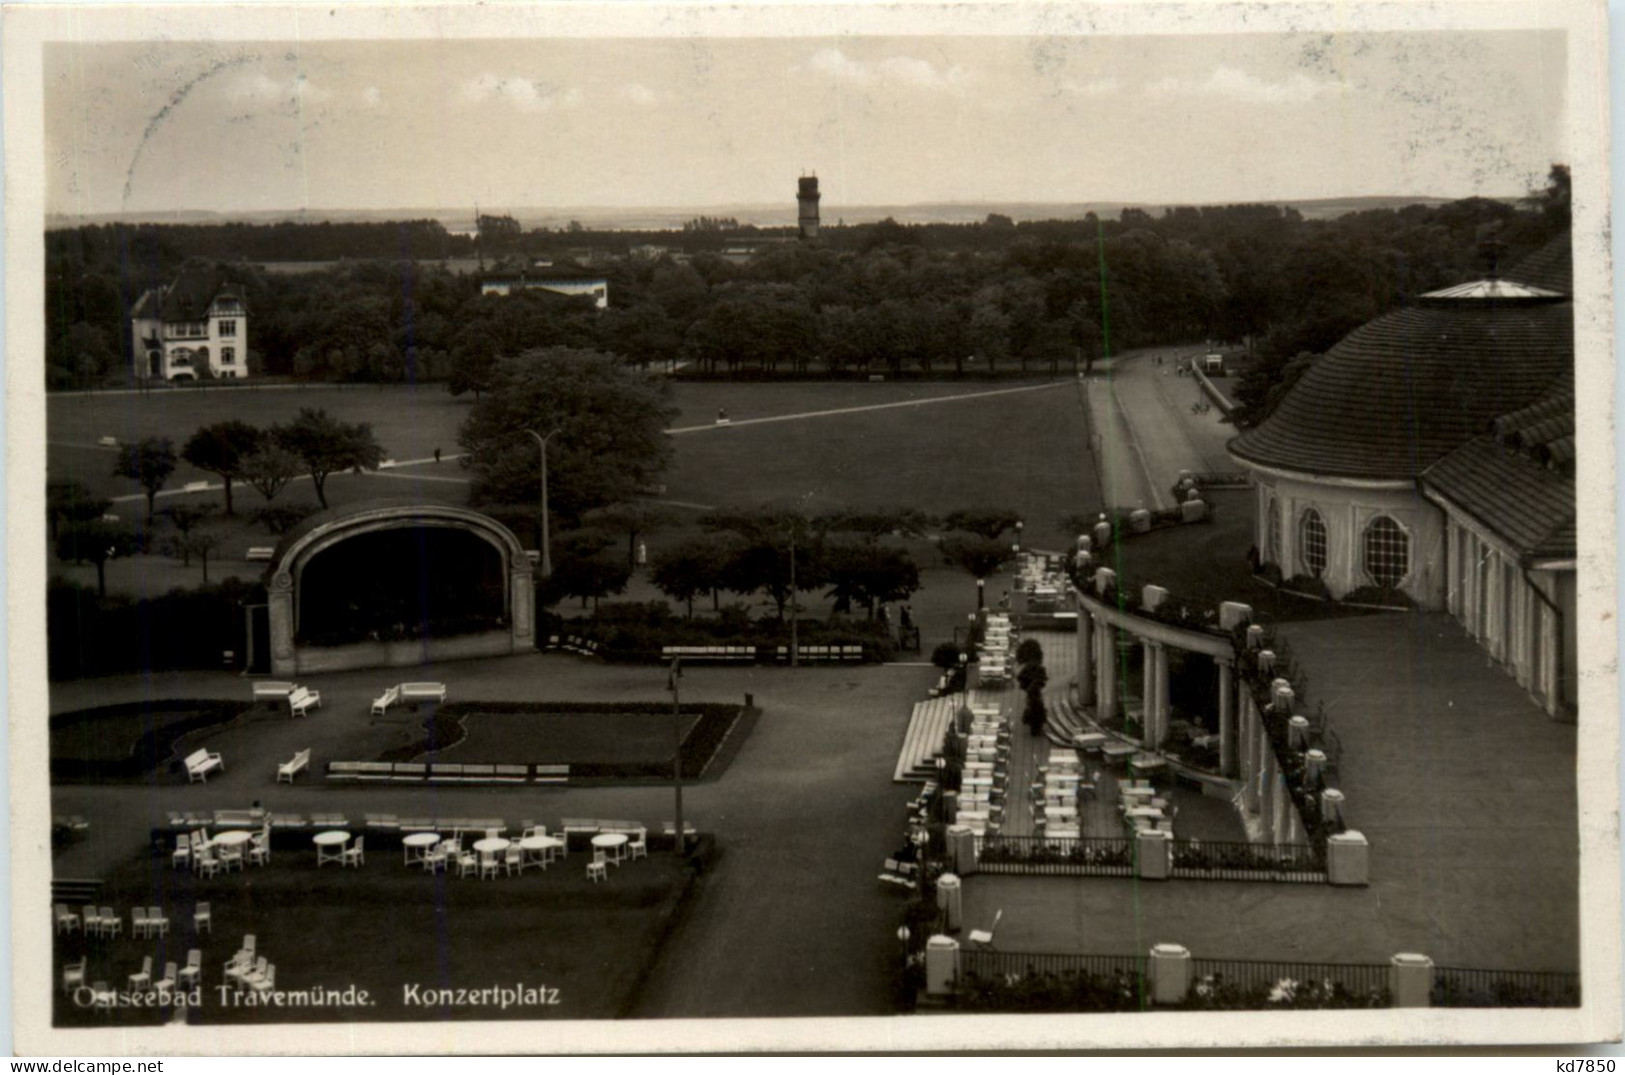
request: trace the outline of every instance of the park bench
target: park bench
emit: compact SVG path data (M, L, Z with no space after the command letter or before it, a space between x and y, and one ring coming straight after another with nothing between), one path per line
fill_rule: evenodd
M918 863L891 858L887 858L884 863L883 872L878 876L880 881L897 885L913 891L917 886L916 877L918 873Z
M219 828L256 828L264 823L265 813L263 809L216 809L207 823Z
M373 700L369 715L380 716L385 714L389 706L398 703L401 697L401 692L399 684L388 688L377 698Z
M427 776L427 765L423 763L395 763L392 770L391 781L397 783L422 782Z
M187 493L204 492L209 491L209 482L205 480L186 482L183 486L183 492Z
M307 715L309 709L313 707L320 707L321 703L320 693L304 687L298 687L288 695L291 716L302 717Z
M112 436L102 436L98 438L98 445L104 447L116 448L119 444L117 438Z
M251 562L269 562L274 558L275 547L265 546L254 546L247 549L246 559Z
M186 757L184 762L189 778L189 782L206 782L208 774L217 770L224 772L223 758L217 753L211 753L204 749L199 749Z
M662 823L662 833L667 836L676 836L676 826L674 821L667 820ZM692 823L685 821L683 829L685 836L691 836L695 835L697 831Z
M561 828L566 840L573 834L596 835L600 832L600 822L592 819L566 818L561 820Z
M297 774L308 767L311 753L310 748L299 750L288 762L280 764L277 771L277 782L281 783L285 779L290 784L294 783L294 779Z
M253 683L252 688L253 701L257 702L264 700L273 702L286 699L296 688L292 682L266 680Z
M559 785L568 783L570 766L566 764L535 764L534 769L535 782L539 784L552 784Z
M665 660L680 658L686 661L754 661L757 655L755 646L698 646L681 645L677 646L663 646L661 657Z
M443 683L433 682L407 682L399 685L400 699L406 702L433 701L443 703L446 697L447 689Z

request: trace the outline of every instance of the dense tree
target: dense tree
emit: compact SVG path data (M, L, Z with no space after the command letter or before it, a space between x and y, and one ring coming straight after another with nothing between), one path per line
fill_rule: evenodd
M374 437L370 423L346 423L329 416L324 409L301 408L297 417L288 423L273 427L271 434L281 448L298 458L312 479L318 499L324 509L329 507L325 496L325 482L331 473L348 470L376 469L383 458L383 450Z
M692 619L694 597L707 592L715 595L722 584L722 577L731 558L731 551L725 543L712 538L693 538L656 552L651 559L650 580L661 592L674 599L685 603L687 617Z
M121 446L113 472L115 476L128 478L140 484L147 498L149 526L152 520L156 496L173 473L177 464L177 457L172 439L165 437L147 437L137 443Z
M796 507L766 505L760 507L713 512L701 518L701 524L711 531L732 535L728 558L720 577L723 588L742 595L763 592L775 603L778 618L782 620L793 591L806 593L824 585L822 554L825 532Z
M137 546L135 536L127 529L116 524L95 520L75 523L63 529L57 540L56 551L59 558L77 563L90 562L97 567L98 595L106 597L105 565L108 560L131 554Z
M245 422L233 419L214 423L197 430L182 449L182 458L194 467L216 474L223 479L225 496L225 515L233 515L233 482L241 474L244 461L260 448L263 438L262 431Z
M1020 518L1018 513L1010 509L986 506L979 506L952 511L944 519L944 524L948 529L966 531L988 540L996 540L1015 527Z
M313 514L315 509L305 504L286 504L264 507L253 514L254 521L276 535L280 536L285 534L301 521Z
M549 507L568 520L608 503L631 500L659 481L673 455L665 429L676 416L669 382L642 374L599 352L551 347L500 360L493 389L476 404L459 432L459 442L467 454L465 465L474 473L472 495L476 503L533 503L539 494L540 453L528 430L539 436L552 435L547 447Z
M950 564L968 572L980 583L997 572L1012 556L1010 545L1002 541L983 538L949 538L942 541L941 550L945 558ZM983 591L979 585L979 600Z
M605 532L590 529L564 532L554 546L554 572L543 583L543 602L548 605L567 597L580 597L584 609L590 599L596 604L599 598L623 591L630 578L631 568L609 549L613 539Z
M904 550L868 543L839 543L824 546L820 576L831 588L830 594L842 606L861 605L872 619L878 604L905 600L920 588L919 568Z
M47 483L47 512L51 538L53 542L58 539L60 522L75 523L87 522L99 519L108 511L112 504L110 500L94 496L86 485L76 480L52 480Z
M299 458L273 441L264 444L256 451L244 458L239 469L239 475L260 493L269 503L291 481L302 473L302 464Z
M671 509L646 499L634 499L593 510L584 517L585 524L627 534L627 565L629 570L635 569L637 547L639 538L670 525L678 518Z
M195 546L188 540L193 533L214 511L214 505L210 504L180 503L167 508L164 513L180 536L174 543L174 549L181 554L184 566L189 566L191 553Z

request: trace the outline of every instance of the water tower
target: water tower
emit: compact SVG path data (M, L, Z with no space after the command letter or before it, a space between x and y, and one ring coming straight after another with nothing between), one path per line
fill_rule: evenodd
M798 182L798 221L801 239L817 239L819 228L819 202L820 198L817 176L802 176Z

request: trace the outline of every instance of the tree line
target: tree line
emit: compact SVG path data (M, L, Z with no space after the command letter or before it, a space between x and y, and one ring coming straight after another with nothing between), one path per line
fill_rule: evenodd
M548 345L598 349L640 366L684 361L693 371L718 375L895 373L995 375L1013 370L1054 372L1124 348L1207 339L1247 344L1277 371L1297 355L1320 353L1353 327L1432 289L1482 274L1479 241L1496 233L1509 265L1567 227L1567 170L1557 167L1547 188L1519 205L1483 199L1357 212L1321 221L1275 205L1123 210L1118 217L1014 223L997 215L975 225L877 223L824 229L818 243L766 242L749 261L720 256L723 243L760 237L764 230L711 221L675 236L693 257L624 258L591 269L608 280L611 308L541 291L482 297L475 275L458 273L432 259L507 251L548 258L591 252L622 254L641 243L671 244L671 232L525 231L507 217L478 243L433 223L333 225L100 225L47 233L47 363L52 386L85 387L119 378L129 367L128 308L144 289L168 281L189 255L219 260L248 301L252 372L318 381L446 382L453 392L486 392L498 357ZM315 273L284 274L261 270L256 260L332 258L341 252L347 261Z

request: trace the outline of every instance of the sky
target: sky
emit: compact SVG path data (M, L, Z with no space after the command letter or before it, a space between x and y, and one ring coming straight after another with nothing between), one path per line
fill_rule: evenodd
M52 43L44 54L47 211L58 214L423 208L479 205L482 211L554 206L705 207L783 202L790 223L797 176L819 175L825 219L838 219L841 205L1130 201L1187 204L1379 195L1508 196L1541 186L1551 163L1566 160L1564 34L1524 32L1149 36L718 38L407 41Z

